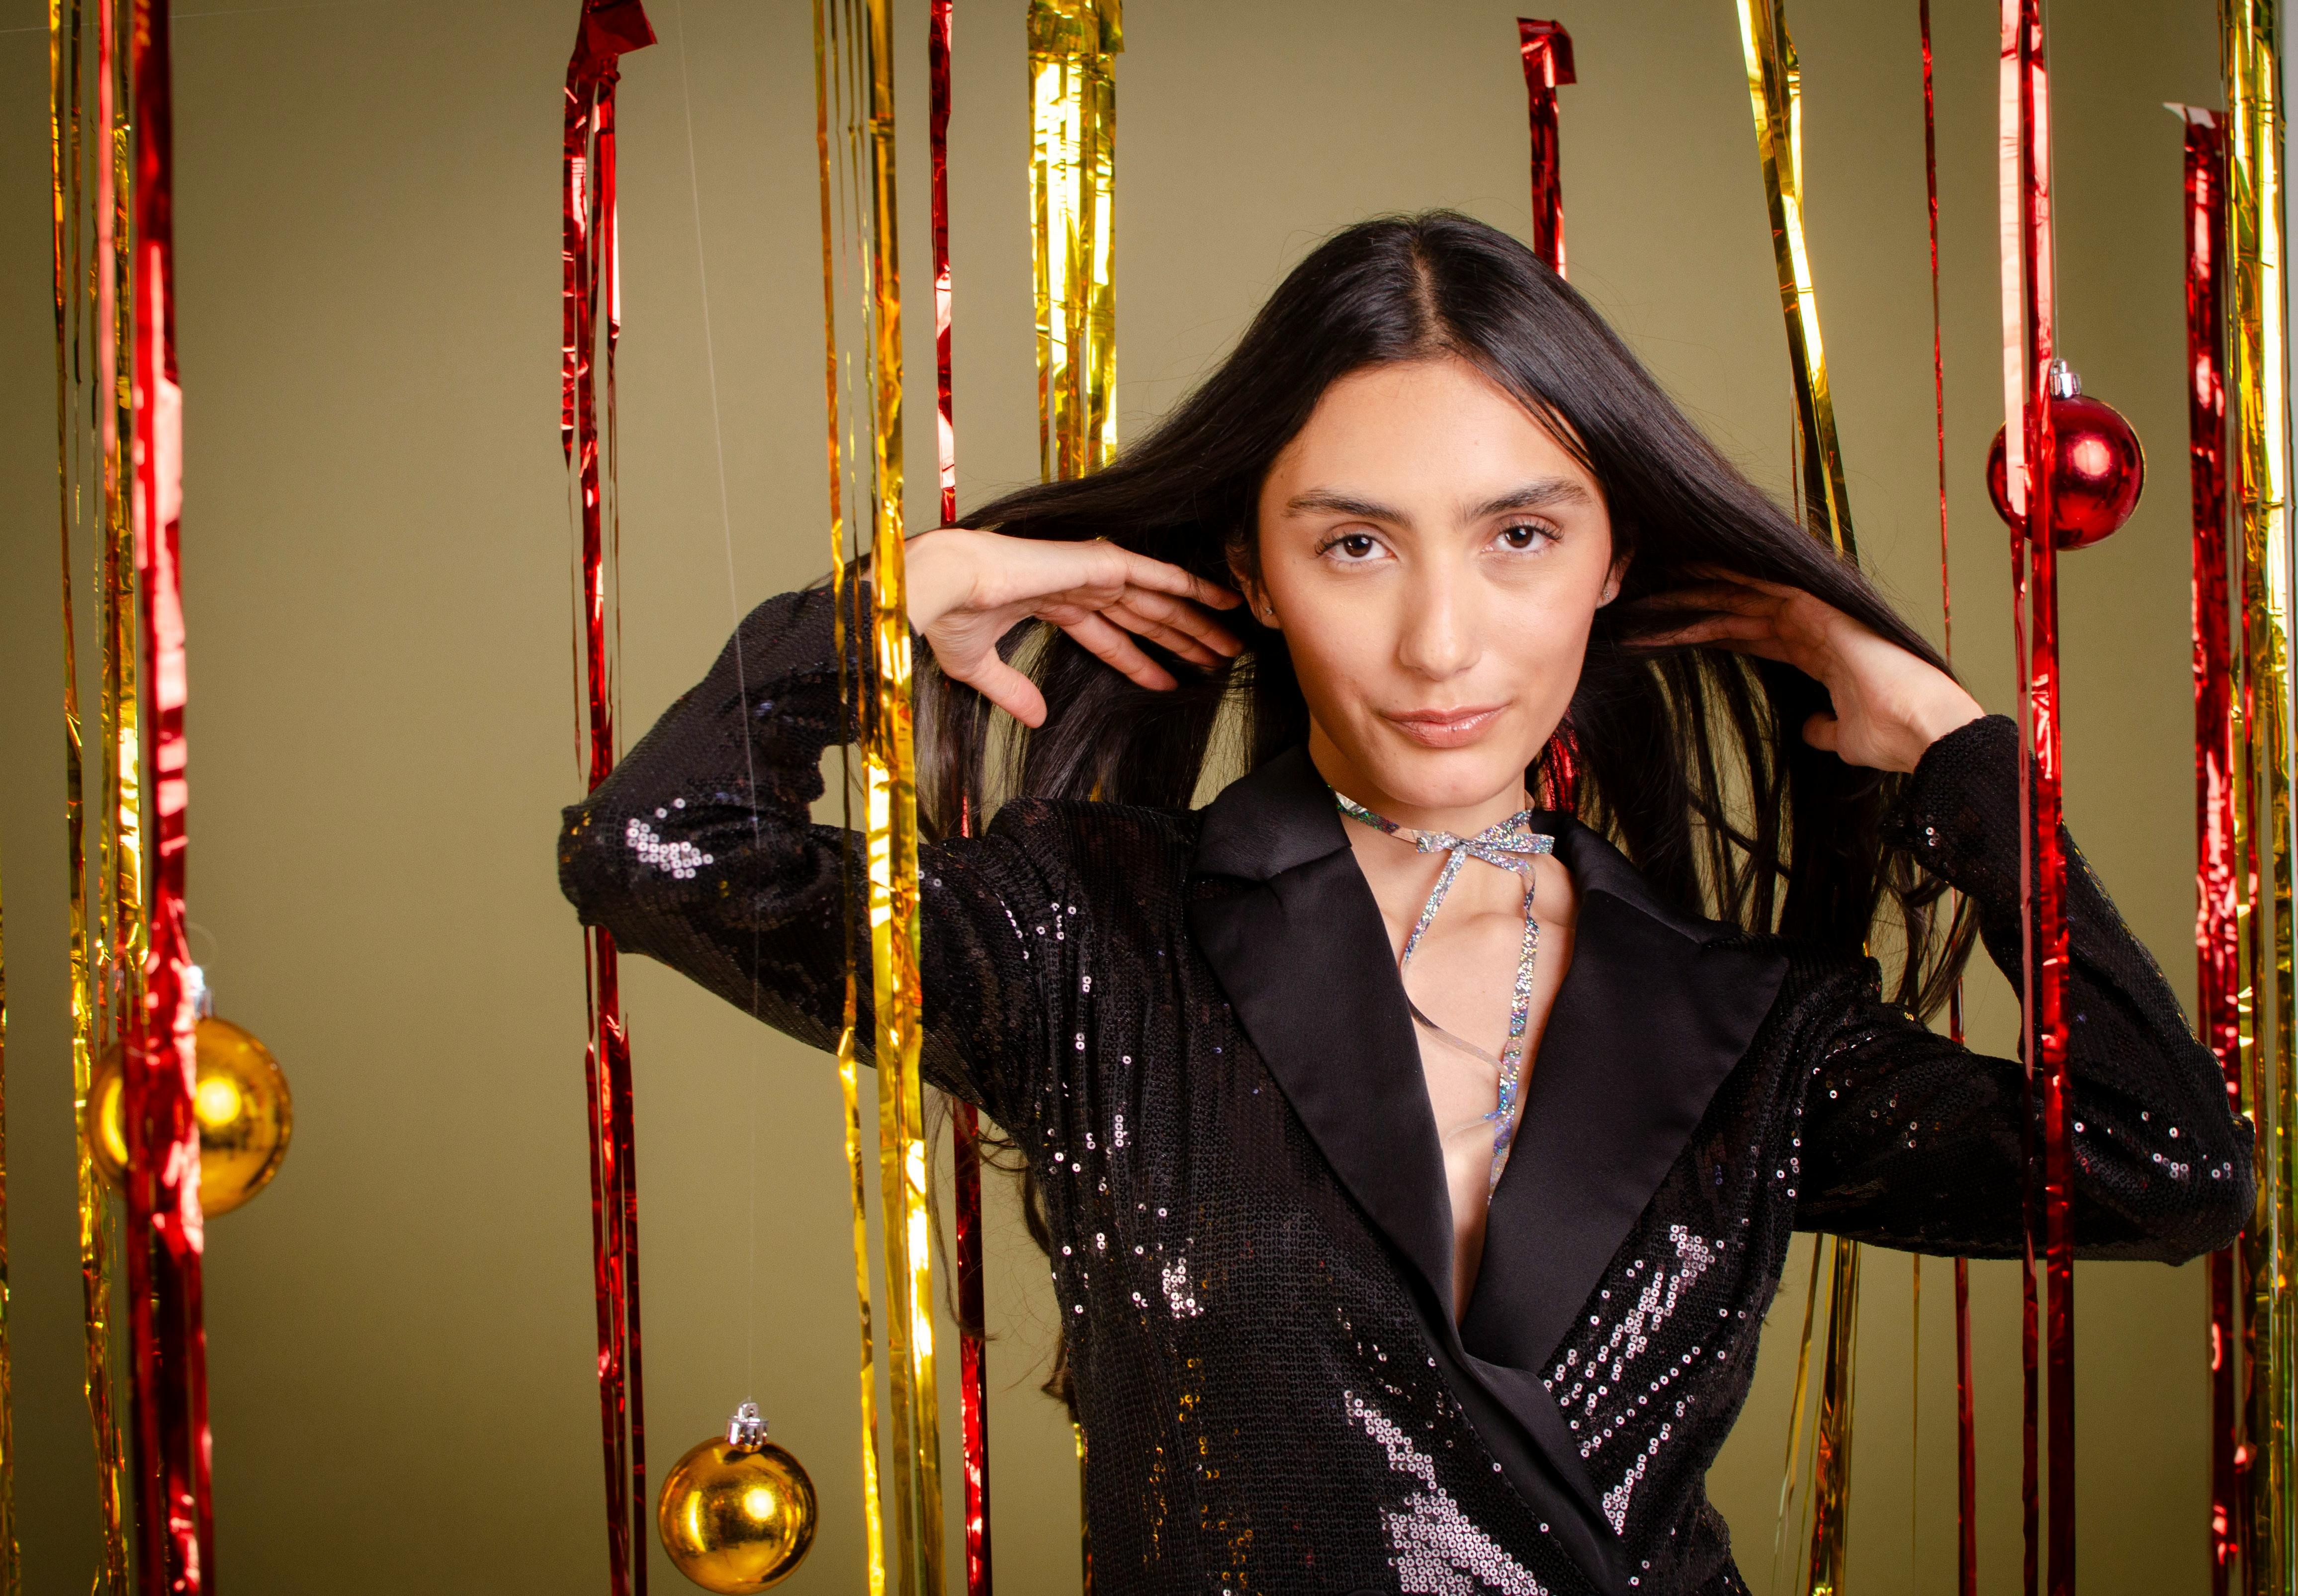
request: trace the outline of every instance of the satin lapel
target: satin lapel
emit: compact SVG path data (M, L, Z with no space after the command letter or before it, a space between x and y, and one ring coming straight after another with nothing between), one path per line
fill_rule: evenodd
M1737 943L1726 929L1677 916L1657 904L1623 858L1583 826L1559 827L1559 852L1582 893L1572 966L1558 996L1525 1091L1524 1116L1509 1164L1492 1204L1484 1258L1461 1332L1467 1351L1490 1362L1534 1372L1547 1362L1697 1128L1714 1093L1745 1054L1775 997L1787 967L1783 956Z
M1451 1225L1441 1150L1421 1072L1416 1038L1377 905L1345 844L1336 851L1294 867L1235 895L1201 901L1190 909L1190 926L1250 1037L1298 1115L1358 1204L1416 1269L1438 1304L1451 1301Z

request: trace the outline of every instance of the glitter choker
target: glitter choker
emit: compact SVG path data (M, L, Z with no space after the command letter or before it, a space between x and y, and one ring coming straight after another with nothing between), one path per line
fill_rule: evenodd
M1484 1117L1494 1126L1492 1156L1487 1194L1496 1188L1514 1140L1523 1055L1539 941L1538 924L1534 917L1533 857L1553 852L1555 838L1530 829L1535 810L1520 811L1471 837L1399 827L1335 790L1334 796L1341 812L1354 820L1411 843L1422 853L1442 852L1449 856L1398 959L1401 976L1466 860L1472 858L1517 874L1524 883L1524 934L1513 991L1507 1041L1497 1057L1435 1024L1406 995L1415 1022L1498 1069L1497 1107Z

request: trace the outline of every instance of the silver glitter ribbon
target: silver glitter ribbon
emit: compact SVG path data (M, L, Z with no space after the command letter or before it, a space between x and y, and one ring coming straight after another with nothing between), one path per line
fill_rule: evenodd
M1523 1054L1540 932L1533 910L1534 884L1532 859L1554 852L1554 837L1530 829L1536 810L1522 810L1471 837L1399 827L1335 790L1336 806L1348 818L1413 844L1419 853L1444 853L1448 857L1398 959L1400 974L1408 967L1464 864L1471 859L1513 872L1523 881L1525 929L1512 995L1507 1041L1497 1057L1436 1024L1406 994L1415 1021L1460 1049L1493 1065L1499 1074L1498 1104L1484 1118L1494 1126L1492 1159L1486 1194L1497 1188L1516 1133Z

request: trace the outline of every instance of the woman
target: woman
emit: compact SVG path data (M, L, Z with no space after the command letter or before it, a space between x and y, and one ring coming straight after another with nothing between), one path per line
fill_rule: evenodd
M2021 1068L1938 1038L1909 1012L1951 978L1963 941L1934 923L1952 885L2015 983L2020 950L2015 728L1980 709L1868 585L1724 464L1579 297L1510 238L1439 213L1350 228L1295 269L1221 368L1153 435L1095 477L1022 490L908 546L909 615L933 656L921 680L924 810L944 838L923 854L924 1069L1013 1135L1040 1188L1076 1406L1090 1442L1087 1490L1096 1579L1106 1592L1723 1592L1744 1590L1702 1480L1741 1403L1793 1230L1808 1227L1916 1251L2012 1256L2021 1249ZM762 605L718 662L566 824L561 879L584 917L816 1047L835 1043L843 995L840 871L855 840L807 821L823 748L846 736L827 592ZM2086 1256L2179 1260L2227 1242L2251 1211L2251 1139L2154 966L2083 867L2071 870L2077 1237ZM980 837L956 836L955 798L998 777L1014 794ZM1905 969L1890 999L1864 944L1887 906ZM1251 769L1200 810L1186 806L1226 740ZM987 703L1032 728L990 769Z

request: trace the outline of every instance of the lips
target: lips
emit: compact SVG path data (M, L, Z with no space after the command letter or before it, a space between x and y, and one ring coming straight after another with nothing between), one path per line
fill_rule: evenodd
M1506 706L1494 705L1384 713L1384 718L1409 738L1426 747L1440 749L1463 747L1479 739L1497 720Z

